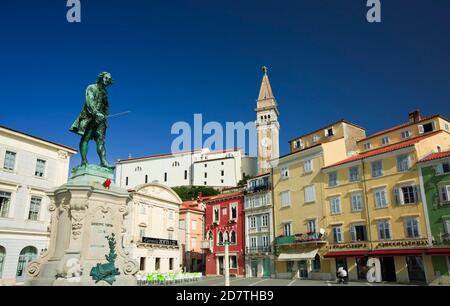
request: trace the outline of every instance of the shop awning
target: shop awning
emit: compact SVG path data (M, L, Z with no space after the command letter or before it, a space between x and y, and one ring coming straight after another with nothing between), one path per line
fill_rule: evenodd
M325 258L336 257L347 257L370 256L400 256L419 255L427 253L427 249L398 249L396 250L375 250L371 251L365 250L367 251L351 251L333 252L329 252L324 255Z
M430 255L450 255L450 248L431 248L433 249L428 249L425 253L425 254Z
M282 253L278 256L277 260L280 261L290 261L303 260L314 259L317 254L319 250L320 249L316 249L309 252L305 252L287 253Z
M334 257L344 257L361 256L365 256L369 254L369 251L343 251L339 252L329 252L324 255L325 258Z

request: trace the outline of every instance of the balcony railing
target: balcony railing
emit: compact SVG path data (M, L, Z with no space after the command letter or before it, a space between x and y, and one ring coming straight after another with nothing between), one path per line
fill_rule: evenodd
M271 188L271 184L265 184L267 185L263 185L252 187L247 188L246 193L249 194L264 191L269 191Z
M257 247L246 247L246 253L252 254L259 253L265 253L272 252L272 247L270 246L259 246Z

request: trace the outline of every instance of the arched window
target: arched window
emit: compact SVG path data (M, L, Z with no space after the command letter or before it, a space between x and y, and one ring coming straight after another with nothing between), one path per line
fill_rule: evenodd
M272 116L268 115L268 119L272 118L270 117Z
M220 232L218 234L218 241L217 239L218 243L219 244L223 244L223 234L224 233Z
M135 172L139 172L142 171L142 167L138 166L135 168Z
M224 235L224 240L225 242L229 242L230 240L229 241L230 238L229 233L227 230Z
M317 253L313 261L312 266L313 266L312 268L314 272L320 272L320 265L321 267L320 259L320 255L318 254Z
M2 274L4 262L6 255L6 251L4 247L2 246L0 246L0 279L2 276Z
M236 233L235 231L231 231L230 243L232 244L236 244Z
M33 260L37 257L37 249L32 246L28 246L23 249L22 250L19 257L17 270L16 274L16 278L20 280L24 279L26 275L26 268L29 262Z

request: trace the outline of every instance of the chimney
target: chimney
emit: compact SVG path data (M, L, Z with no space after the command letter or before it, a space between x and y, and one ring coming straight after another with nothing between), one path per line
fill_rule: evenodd
M421 119L420 111L419 110L415 110L415 111L409 113L409 123L416 123L420 121Z

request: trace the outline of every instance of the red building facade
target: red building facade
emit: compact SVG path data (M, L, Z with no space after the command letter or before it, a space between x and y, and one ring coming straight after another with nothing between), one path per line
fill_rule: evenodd
M212 197L205 202L206 206L205 226L206 240L203 245L206 250L206 276L224 275L224 254L225 248L223 244L228 236L229 238L229 259L230 276L243 277L245 274L245 256L244 252L245 248L244 217L244 196L242 192L233 192L235 193L224 194Z

